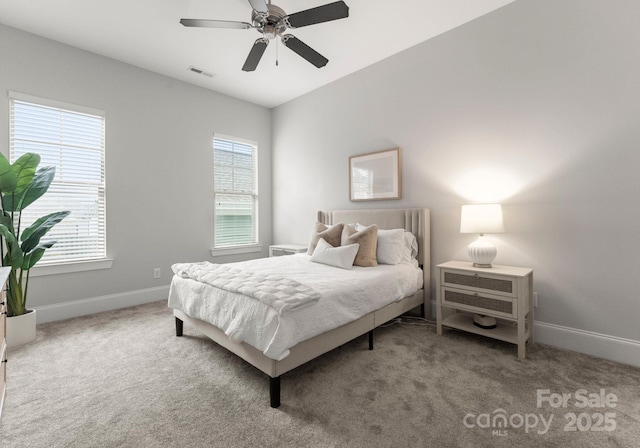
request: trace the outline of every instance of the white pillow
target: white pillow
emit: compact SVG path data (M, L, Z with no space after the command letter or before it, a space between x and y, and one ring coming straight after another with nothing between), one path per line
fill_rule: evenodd
M359 247L357 243L345 246L334 247L323 239L320 238L314 251L310 258L311 261L345 269L351 269L358 251Z
M403 260L404 251L406 250L405 245L404 233L407 232L403 229L392 229L390 230L378 229L377 244L377 249L376 253L378 263L383 264L395 265L401 263ZM355 228L359 231L367 228L361 224L357 223Z
M404 229L380 230L379 228L378 233L377 258L379 263L384 264L395 265L402 262L403 251L405 246L404 235Z
M418 254L418 245L417 240L414 234L405 230L404 235L404 243L402 257L402 263L408 263L414 265L418 264L416 258Z
M378 263L383 264L391 264L408 263L413 265L417 265L418 243L414 234L404 229L394 229L388 230L378 229L377 252ZM361 231L367 227L357 222L355 225L356 230Z

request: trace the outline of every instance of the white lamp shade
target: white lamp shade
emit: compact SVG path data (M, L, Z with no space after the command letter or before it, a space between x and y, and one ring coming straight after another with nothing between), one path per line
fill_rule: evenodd
M460 233L474 233L478 234L493 233L500 233L504 232L502 209L500 204L480 204L476 205L463 205L461 209L461 216Z

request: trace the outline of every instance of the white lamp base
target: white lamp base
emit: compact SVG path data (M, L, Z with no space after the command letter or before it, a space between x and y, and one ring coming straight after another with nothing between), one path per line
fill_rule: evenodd
M497 255L497 250L494 244L489 241L481 234L479 238L468 246L468 255L473 262L473 266L487 268L491 268L491 263Z

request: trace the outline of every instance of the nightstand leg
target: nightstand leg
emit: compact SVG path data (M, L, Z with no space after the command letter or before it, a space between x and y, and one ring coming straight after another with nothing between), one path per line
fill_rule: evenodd
M525 320L524 315L518 319L517 332L518 357L519 359L525 359L526 355L526 337Z
M529 344L532 345L534 344L534 313L533 308L532 308L529 313L527 319L527 320L529 327L529 335L530 333L529 340Z

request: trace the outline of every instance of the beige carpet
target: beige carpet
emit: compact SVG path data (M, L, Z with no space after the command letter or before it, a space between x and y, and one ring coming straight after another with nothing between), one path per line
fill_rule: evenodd
M38 341L9 351L8 393L0 426L1 447L432 447L534 446L557 447L637 447L640 439L640 369L539 345L531 347L526 360L518 362L514 345L453 331L438 338L433 327L399 324L376 330L375 350L369 352L366 335L283 376L281 408L269 408L268 377L185 325L185 337L175 338L173 317L163 301L141 306L38 326ZM562 403L561 394L568 394L565 407L551 407ZM537 404L538 395L550 399ZM601 390L608 399L600 401Z

